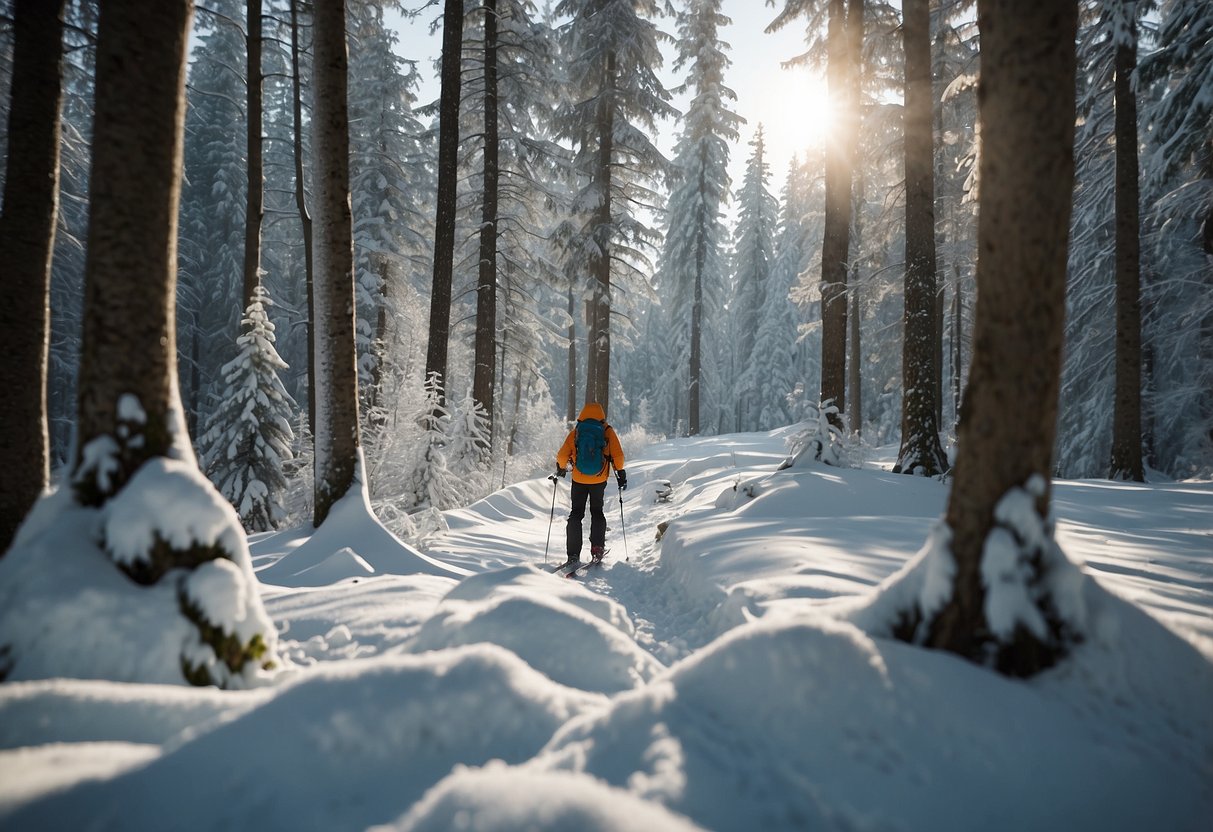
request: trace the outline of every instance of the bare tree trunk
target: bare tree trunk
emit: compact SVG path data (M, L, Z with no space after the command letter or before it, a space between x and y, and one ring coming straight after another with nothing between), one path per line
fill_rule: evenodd
M995 641L985 617L982 558L987 539L996 527L1015 540L1014 533L995 520L995 507L1012 490L1033 486L1037 519L1047 529L1059 389L1067 251L1074 168L1073 162L1076 2L1024 4L1015 0L978 0L978 22L982 43L979 98L982 144L980 171L982 186L978 238L978 303L972 364L958 439L959 453L946 514L955 566L951 597L931 625L927 643L982 662L996 649L994 660L1001 672L1028 676L1052 664L1064 649L1054 621L1046 644L1020 627L1010 643ZM1025 552L1040 605L1049 610L1047 591L1041 584L1041 553Z
M695 226L702 231L696 236L695 271L691 316L689 372L688 435L697 436L701 433L700 416L700 409L702 370L703 273L705 268L706 254L706 241L702 230L706 228L706 219L703 215L704 207L701 201L697 210L700 215ZM699 193L703 194L707 189L702 177L703 166L700 171Z
M903 388L901 449L893 472L934 476L946 470L946 461L938 437L936 344L938 329L936 318L936 268L933 176L934 172L929 0L903 0L904 73L903 125L906 202L904 321L902 362Z
M313 24L314 61L313 70L314 178L317 218L315 257L316 352L313 357L316 375L317 418L315 429L314 525L320 527L334 504L355 485L360 446L359 408L354 313L354 262L349 177L349 144L345 10L343 0L315 0Z
M568 313L570 322L568 329L568 359L566 420L569 424L575 421L577 413L576 391L577 387L577 351L576 328L576 306L574 290L571 284L568 290Z
M847 387L848 419L852 433L860 436L862 425L862 385L861 362L860 269L861 259L858 254L852 260L849 286L850 308L848 319L849 341L849 353L846 366L848 382ZM863 244L865 203L866 199L866 180L863 172L859 170L855 185L854 224L855 249L858 253Z
M445 404L447 379L457 194L459 127L458 123L460 99L463 22L463 0L445 0L443 23L443 38L439 124L438 184L435 229L435 247L426 366L426 378L437 377L438 406Z
M308 428L314 435L316 418L315 371L314 365L315 345L315 316L312 232L312 220L307 207L304 151L303 153L301 51L299 35L299 8L301 0L290 0L293 130L293 150L295 170L295 199L300 220L305 259L305 285L307 308L307 350Z
M264 209L264 183L262 143L263 83L261 63L262 47L262 13L261 0L247 0L247 137L247 189L242 281L243 294L237 316L237 328L239 332L244 312L252 302L256 289L260 284L260 263L261 237Z
M608 55L598 116L599 154L596 176L599 201L594 232L597 244L591 268L593 287L591 298L592 315L587 348L587 401L600 402L605 412L609 409L611 281L612 166L615 114L614 110L615 54L611 51Z
M485 409L490 447L494 414L496 366L497 235L499 167L497 64L497 0L485 0L484 59L484 84L485 90L484 113L483 189L477 297L473 397Z
M1136 68L1136 28L1130 3L1126 3L1131 43L1116 45L1115 68L1115 125L1116 297L1115 397L1110 472L1111 479L1144 481L1141 416L1141 373L1142 357L1141 312L1139 186L1137 107L1131 78Z
M962 400L961 396L963 363L963 300L961 274L959 265L953 264L953 281L951 345L952 360L951 387L954 420L957 426L961 418Z
M144 462L157 456L193 460L178 393L175 317L178 206L181 176L186 44L193 7L191 0L166 0L154 4L106 3L101 7L96 62L95 116L87 256L85 270L85 303L78 384L78 439L73 482L81 503L98 506L117 493ZM117 469L106 474L83 464L95 450L114 447Z
M60 109L62 97L62 0L17 0L14 10L14 45L10 115L7 127L9 142L0 230L0 267L7 296L0 306L0 405L0 461L4 474L0 479L0 556L7 550L19 525L49 481L49 451L47 381L50 327L49 298L52 258L58 209Z
M830 0L829 13L827 78L831 100L841 103L841 115L836 140L830 143L827 153L825 226L822 249L822 344L821 401L831 401L840 411L834 422L840 423L846 402L847 276L849 254L854 150L858 134L859 74L863 33L863 0Z
M290 6L291 22L291 50L293 105L293 148L295 168L295 199L300 219L305 259L305 280L308 315L307 323L308 387L308 427L314 436L316 417L315 345L315 315L312 222L306 203L306 187L302 132L302 107L298 10L300 0L291 0Z

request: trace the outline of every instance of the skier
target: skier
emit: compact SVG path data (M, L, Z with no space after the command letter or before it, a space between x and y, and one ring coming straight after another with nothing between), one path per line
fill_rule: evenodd
M575 427L568 434L557 455L557 476L564 477L571 462L573 473L571 491L571 508L566 528L566 541L567 563L579 562L583 540L582 523L588 499L591 514L590 537L591 555L594 562L600 561L604 554L606 523L604 508L604 496L610 470L614 469L618 486L621 492L627 488L624 453L615 430L606 423L605 413L601 405L590 401L583 407Z

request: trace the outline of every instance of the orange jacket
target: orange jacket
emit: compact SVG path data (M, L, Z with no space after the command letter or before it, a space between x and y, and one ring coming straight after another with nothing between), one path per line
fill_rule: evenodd
M605 431L607 446L604 452L605 459L602 471L595 475L584 474L573 464L572 471L573 480L585 484L594 484L607 481L611 467L617 471L625 469L625 457L618 436L613 428L607 424ZM575 461L575 427L568 434L557 455L557 467L563 469ZM578 421L589 418L605 421L605 412L600 404L591 402L585 405L578 417Z

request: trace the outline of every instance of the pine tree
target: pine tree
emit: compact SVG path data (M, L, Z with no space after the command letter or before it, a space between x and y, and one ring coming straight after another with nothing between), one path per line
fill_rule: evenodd
M314 525L321 526L335 503L356 486L361 453L354 311L354 271L349 179L349 132L347 86L348 75L344 0L316 0L314 7L314 41L313 102L316 205L315 250L316 401L314 503Z
M196 629L184 645L178 669L193 684L239 685L274 660L275 633L261 606L241 530L225 527L228 516L210 517L198 526L150 513L148 491L169 485L199 512L212 505L213 490L198 473L183 421L177 384L174 306L177 219L185 100L186 53L192 2L163 2L142 9L117 0L103 4L97 43L96 119L79 404L79 453L69 479L77 502L126 519L104 524L100 543L115 564L135 582L149 586L168 579L176 583L181 613ZM122 533L133 523L147 523L150 539L133 544ZM200 601L194 590L205 591L213 602ZM222 612L240 609L243 621Z
M982 40L982 69L979 93L982 135L979 294L972 375L960 430L958 459L946 514L953 571L950 590L938 610L925 610L926 644L996 666L1001 672L1028 677L1053 664L1067 649L1071 623L1052 601L1050 571L1064 567L1064 558L1053 540L1048 508L1062 345L1066 260L1073 173L1076 4L1028 6L1009 0L978 0L978 19ZM988 591L1017 592L1034 603L1012 619L989 616ZM1006 407L1008 402L1033 402L1028 410Z
M424 159L418 138L423 129L413 110L418 80L416 68L395 54L396 36L385 24L382 7L368 3L354 3L349 6L350 69L351 193L354 234L357 310L356 324L359 371L369 418L385 404L382 397L389 324L397 317L390 300L390 285L423 268L429 254L428 225L420 195L425 189Z
M709 392L706 383L719 363L713 359L717 346L712 332L705 333L705 322L724 319L725 261L723 249L727 233L721 218L722 207L728 198L728 142L737 139L737 127L741 120L727 105L735 96L723 81L729 62L717 30L731 21L720 13L720 0L691 0L679 18L678 56L674 64L675 70L691 65L688 79L679 91L691 91L692 97L675 150L676 184L668 202L670 222L660 266L661 277L668 287L664 294L673 300L672 311L690 311L689 338L686 347L688 366L688 434L699 435L705 423L715 423L718 406L706 407L707 418L701 417L701 398L710 403L724 395L718 388Z
M905 217L905 305L902 359L903 393L901 448L893 472L935 476L948 467L939 440L937 414L939 366L937 353L936 286L934 157L930 41L930 14L927 0L906 0L903 4L904 73L903 142L906 186Z
M464 17L464 0L444 0L439 127L438 182L435 223L435 237L432 286L425 375L427 379L436 378L439 404L445 402L445 391L448 385L451 306L456 225L460 98Z
M565 59L569 74L569 100L556 115L557 136L577 144L575 166L582 184L574 199L575 226L565 235L570 259L589 277L586 397L609 409L613 290L618 284L639 286L656 233L641 220L641 209L659 204L651 183L667 171L668 163L646 131L654 130L656 119L674 115L667 93L655 72L663 60L657 44L662 37L650 18L660 11L656 0L561 0L554 12L571 20L565 27Z
M238 355L222 369L226 390L198 443L204 450L203 467L220 492L236 509L247 531L260 532L277 528L284 515L282 504L287 484L282 467L292 459L293 431L291 427L294 403L282 384L279 372L288 368L275 349L274 325L268 319L267 311L270 301L263 287L258 286L242 323L243 331L237 340Z
M1139 76L1154 92L1141 111L1147 138L1141 162L1147 206L1145 246L1151 265L1146 269L1143 296L1147 382L1150 392L1145 422L1153 445L1153 464L1174 477L1207 476L1213 471L1213 274L1213 186L1213 104L1207 92L1213 87L1213 9L1199 0L1171 0L1162 4L1155 51L1141 57Z
M755 343L767 296L767 290L774 259L774 237L777 232L779 203L768 191L769 174L763 128L760 124L750 144L751 151L738 195L738 219L734 233L733 256L733 297L730 304L736 341L735 346L737 373L733 394L738 415L737 429L744 431L756 430L763 403L760 399L761 370L757 365Z
M246 39L240 23L242 0L217 0L199 13L194 59L189 78L180 227L181 280L178 290L178 315L181 321L182 366L186 368L183 394L191 425L206 421L210 391L221 383L218 370L230 355L219 347L232 343L245 303L241 301L247 182L246 148L247 134L245 104L248 92L239 68L246 63Z

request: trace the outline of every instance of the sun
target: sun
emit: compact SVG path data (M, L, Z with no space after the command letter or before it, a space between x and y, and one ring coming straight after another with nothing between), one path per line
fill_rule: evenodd
M834 120L826 83L819 73L806 67L784 68L769 76L760 93L758 120L763 124L767 140L773 149L782 148L789 155L794 153L803 156L807 152L822 146L830 136L834 125Z

